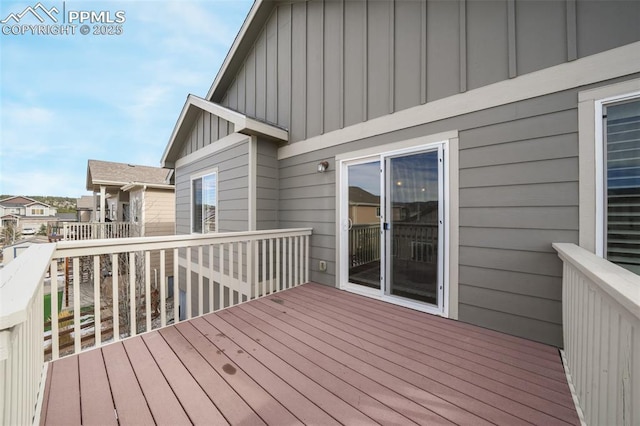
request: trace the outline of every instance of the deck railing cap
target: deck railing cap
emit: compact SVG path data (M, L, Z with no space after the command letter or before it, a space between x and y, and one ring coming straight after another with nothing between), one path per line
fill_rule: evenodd
M41 284L49 264L52 260L56 245L55 243L46 243L44 244L33 245L14 259L0 271L0 330L8 329L26 320L26 309Z
M572 243L553 243L553 248L557 251L560 258L564 261L569 262L583 274L597 285L610 296L624 307L631 313L640 319L640 277L632 272L627 270Z

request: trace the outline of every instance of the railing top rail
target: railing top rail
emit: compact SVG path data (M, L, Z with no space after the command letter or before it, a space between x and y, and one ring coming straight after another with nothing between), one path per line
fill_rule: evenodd
M17 257L0 271L0 330L9 328L26 320L27 310L30 301L40 286L55 251L55 243L47 243L30 246L24 253Z
M562 260L570 263L588 278L640 320L640 276L633 273L574 244L568 243L554 243L553 248L558 252L559 256Z
M312 228L295 228L293 229L281 229L257 231L250 231L195 235L180 235L145 237L100 239L77 241L63 241L57 243L56 250L54 257L65 256L71 257L76 256L126 252L146 250L173 249L198 245L215 244L242 241L261 240L259 239L308 235L312 234Z

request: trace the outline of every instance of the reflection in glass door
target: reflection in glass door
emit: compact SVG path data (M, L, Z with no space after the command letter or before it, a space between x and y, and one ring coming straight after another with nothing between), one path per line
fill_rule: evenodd
M401 155L386 158L385 164L386 208L386 242L387 246L386 279L387 285L386 294L407 298L434 305L440 305L442 287L439 280L441 274L439 253L442 210L439 150Z
M380 161L373 161L364 163L349 165L347 169L348 193L348 282L380 290L381 264L381 243L380 220L381 212Z

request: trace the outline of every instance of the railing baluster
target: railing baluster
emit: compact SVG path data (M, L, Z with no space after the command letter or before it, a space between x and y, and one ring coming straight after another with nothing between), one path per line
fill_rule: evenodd
M129 320L130 326L129 335L134 337L137 333L137 312L136 289L136 274L135 253L130 251L129 256L129 300L130 316Z
M229 245L229 275L230 279L229 296L229 306L234 306L233 288L236 286L233 285L234 281L234 251L235 245L232 241Z
M273 238L270 238L269 241L269 292L270 294L274 293L274 274L273 253L274 246L273 242Z
M197 315L203 315L203 307L204 305L203 300L204 296L203 291L204 284L203 279L203 246L200 245L198 248L198 311Z
M179 270L179 249L175 248L173 251L174 258L173 279L173 292L174 302L173 306L174 314L174 324L177 324L179 321Z
M309 279L310 249L310 240L309 236L305 235L304 237L305 243L305 253L304 257L305 263L305 283L309 283Z
M267 269L266 254L267 256L266 249L266 241L264 238L261 242L262 248L262 273L261 290L261 294L263 297L266 295ZM258 257L256 254L256 258Z
M119 264L118 266L119 255L115 252L112 256L112 308L113 340L118 341L120 337L119 326Z
M294 276L293 285L294 287L298 285L299 285L299 261L300 257L299 254L299 237L295 237L293 238L294 248Z
M73 257L73 296L74 312L73 316L74 332L74 353L79 353L81 349L81 330L80 326L81 306L80 274L80 262L78 257Z
M224 280L224 244L220 243L219 246L219 268L220 272L219 277L220 275L219 286L219 300L218 309L224 309L224 288L223 284Z
M237 285L238 300L239 304L241 302L242 294L240 290L243 280L244 274L243 275L244 270L243 265L243 247L244 243L240 240L238 243L238 257L237 261L238 267L237 269L238 273L238 287ZM251 279L248 270L246 278L249 284Z
M276 260L275 264L276 270L276 290L274 291L278 291L282 289L282 286L280 280L282 267L281 262L281 255L280 251L281 245L281 238L277 238L276 241L276 250L275 248Z
M59 333L58 310L58 289L57 266L57 260L55 259L50 263L51 291L50 297L51 303L51 331L52 359L54 360L59 358Z
M146 328L145 332L151 331L152 327L152 313L151 311L152 301L151 282L150 265L151 267L150 252L145 250L145 288Z
M292 287L293 265L293 244L292 237L288 237L288 251L287 249L288 256L288 260L287 264L288 268L287 285L286 287L287 289Z
M190 319L192 316L192 303L191 272L192 261L191 254L191 247L186 247L186 260L187 258L186 266L187 264L186 271L186 320Z
M160 317L161 327L166 327L166 289L165 285L166 279L166 264L165 266L166 256L165 251L163 248L160 252L160 281L159 285L160 287L159 291L160 297L159 303L160 307Z
M209 308L208 312L214 312L214 273L215 272L214 267L214 245L208 245L209 261Z
M253 266L254 258L257 262L257 252L254 241L247 241L247 270L246 281L249 287L249 293L248 298L250 299L256 297L258 293L257 282L257 272L258 268ZM242 260L239 261L240 266L239 273L239 280L242 280ZM241 241L239 244L241 247L243 244ZM242 259L242 255L240 255L240 259ZM240 253L243 251L240 249Z
M101 276L100 261L100 255L95 255L93 256L94 294L94 336L95 346L97 347L101 346L101 293L100 280Z

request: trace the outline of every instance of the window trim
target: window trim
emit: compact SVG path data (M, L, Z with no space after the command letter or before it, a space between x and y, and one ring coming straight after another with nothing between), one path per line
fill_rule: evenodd
M195 173L190 176L190 184L189 188L190 200L189 210L190 216L190 234L195 235L202 235L210 233L219 233L219 174L218 167L214 167ZM193 185L194 181L212 175L216 175L216 193L215 204L214 204L216 212L215 221L215 232L204 232L204 221L202 225L203 232L194 232L194 212L193 210L194 206ZM203 221L204 219L204 213L203 215Z
M604 146L603 107L609 104L640 98L640 79L636 78L622 82L579 92L578 97L579 186L579 245L601 257L604 257L605 226L604 228Z

